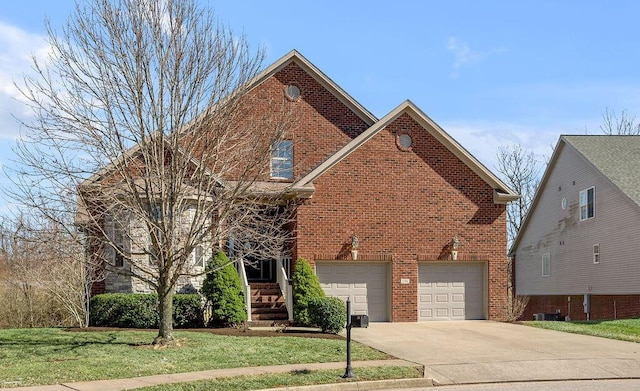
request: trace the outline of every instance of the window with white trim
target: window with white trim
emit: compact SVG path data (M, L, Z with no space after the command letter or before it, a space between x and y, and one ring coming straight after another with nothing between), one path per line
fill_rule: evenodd
M286 179L288 180L293 179L293 142L290 140L282 140L272 144L271 151L271 178L276 179Z
M580 192L580 220L586 220L595 216L595 189L596 188L592 187L587 189Z
M600 262L600 257L599 244L594 244L593 247L593 263L595 264L599 264Z
M550 253L547 253L542 255L542 275L543 277L548 276L550 276Z
M202 245L197 245L194 249L192 253L193 259L193 263L195 266L204 267L205 265L205 261L204 250Z

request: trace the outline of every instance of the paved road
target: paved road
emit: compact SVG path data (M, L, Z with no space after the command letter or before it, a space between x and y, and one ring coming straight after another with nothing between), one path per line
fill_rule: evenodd
M603 380L557 381L514 383L504 383L459 385L419 388L403 388L402 391L539 391L543 390L564 391L607 391L611 390L620 391L640 391L640 380L634 379L627 379L623 380Z
M521 325L487 321L460 321L456 322L386 323L372 323L368 329L352 329L353 339L403 359L425 365L425 375L440 384L458 384L553 380L640 378L640 344L534 328Z

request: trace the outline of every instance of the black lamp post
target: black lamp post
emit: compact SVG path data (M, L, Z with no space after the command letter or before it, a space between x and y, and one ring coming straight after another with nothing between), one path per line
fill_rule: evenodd
M350 298L347 298L346 304L347 318L346 332L347 334L347 364L345 372L342 378L353 378L354 376L352 369L351 362L351 330L352 326L351 319L351 305Z

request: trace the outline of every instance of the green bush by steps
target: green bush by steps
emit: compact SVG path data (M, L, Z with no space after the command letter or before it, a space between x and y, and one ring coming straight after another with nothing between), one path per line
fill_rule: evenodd
M325 297L325 293L321 287L317 277L307 260L300 258L296 262L294 271L292 277L293 284L294 322L299 325L311 326L313 323L310 318L308 310L309 302L314 299L318 298Z
M207 300L211 304L212 310L211 317L208 322L208 326L217 327L223 327L234 326L246 321L247 317L245 301L240 278L234 265L228 258L225 253L220 251L215 256L209 267L207 274L203 283L201 291Z

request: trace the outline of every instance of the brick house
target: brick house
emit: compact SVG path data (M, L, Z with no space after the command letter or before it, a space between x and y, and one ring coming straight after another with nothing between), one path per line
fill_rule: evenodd
M405 101L382 118L376 118L298 52L293 50L266 69L254 80L250 95L277 97L291 105L296 122L284 140L272 149L271 174L262 185L295 194L298 203L295 221L295 236L290 253L278 262L266 260L257 263L258 267L238 268L243 282L254 298L247 306L255 309L260 289L270 295L290 297L287 285L292 259L305 258L311 262L327 295L351 298L353 313L368 314L372 321L412 322L434 320L479 319L504 319L507 299L506 203L519 197L409 100ZM259 313L254 311L254 319L259 319Z
M574 320L628 318L640 316L640 297L638 251L640 212L640 136L588 135L565 135L560 137L530 209L511 250L515 260L515 282L516 294L531 297L522 319L530 320L537 314L550 314L559 313L561 318L567 316Z

